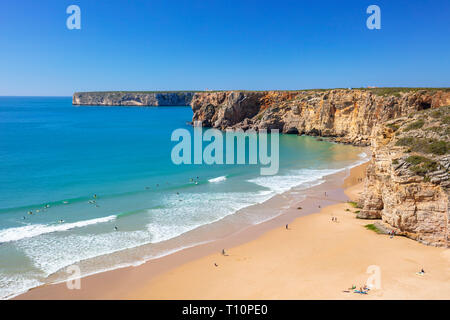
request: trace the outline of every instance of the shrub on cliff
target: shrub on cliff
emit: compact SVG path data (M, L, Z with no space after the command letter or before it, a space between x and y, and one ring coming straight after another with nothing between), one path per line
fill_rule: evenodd
M409 169L416 174L419 175L423 176L430 172L436 171L438 168L438 163L434 161L422 156L418 156L416 155L414 156L409 156L405 161L413 165L409 168Z
M404 130L406 132L412 130L414 130L422 128L425 122L423 119L420 119L408 125Z
M450 147L449 142L440 140L409 137L403 137L398 139L396 143L397 146L408 146L411 151L439 155L443 155L447 153Z

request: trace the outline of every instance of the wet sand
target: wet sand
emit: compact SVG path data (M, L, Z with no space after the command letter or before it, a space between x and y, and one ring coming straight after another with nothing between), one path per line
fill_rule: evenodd
M356 209L345 202L349 199L355 199L362 190L361 179L364 175L366 163L350 170L350 174L343 183L346 173L335 174L322 184L307 190L305 200L289 201L290 205L281 215L269 221L249 227L212 242L179 251L158 259L151 260L137 267L128 267L105 272L82 278L80 290L68 290L65 283L41 286L17 297L17 299L450 299L450 250L426 246L406 238L380 235L363 227L372 220L361 220L354 218ZM365 296L348 289L354 285L358 288L364 285L372 274L367 273L368 267L379 270L381 288L370 290ZM282 195L263 205L267 207L287 204ZM415 274L423 267L425 275ZM337 217L337 222L332 222L332 217ZM221 252L225 248L225 257Z

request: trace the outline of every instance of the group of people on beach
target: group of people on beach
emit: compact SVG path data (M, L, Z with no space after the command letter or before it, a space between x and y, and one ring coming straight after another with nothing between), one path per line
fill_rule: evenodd
M389 234L390 238L393 238L395 235L395 230L390 230L388 234Z

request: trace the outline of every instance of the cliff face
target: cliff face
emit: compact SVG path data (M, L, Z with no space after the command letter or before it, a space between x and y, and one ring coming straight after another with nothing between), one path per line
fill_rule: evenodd
M448 247L450 238L449 188L450 184L449 178L450 158L449 154L450 144L450 106L414 113L406 117L402 117L377 126L374 132L372 143L372 157L367 170L367 177L363 194L360 201L363 208L358 215L361 218L381 218L383 222L398 233L417 240L426 244Z
M108 106L185 106L189 105L195 92L148 92L150 93L140 92L79 92L74 94L72 104L75 105L85 105Z
M196 93L190 103L194 112L193 121L202 121L204 126L222 129L230 128L255 129L278 129L284 133L296 133L331 137L336 141L361 145L372 145L372 158L368 167L364 193L360 201L363 208L358 215L359 218L380 218L387 228L426 244L449 247L449 185L449 162L450 106L450 90L353 90L337 89L290 92L269 91L265 92L214 92Z
M332 137L337 141L361 145L369 145L373 130L376 124L420 110L442 106L450 103L450 92L446 91L423 90L382 95L366 90L334 89L334 90L286 91L246 92L247 91L208 92L196 93L192 99L191 106L194 112L193 121L203 121L204 126L222 129L231 127L245 129L278 129L284 133L296 133Z

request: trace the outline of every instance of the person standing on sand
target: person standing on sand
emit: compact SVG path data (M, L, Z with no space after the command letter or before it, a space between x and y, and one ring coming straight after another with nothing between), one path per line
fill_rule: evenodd
M225 249L222 249L222 255L226 256L224 255L226 255Z
M286 229L287 231L288 229L288 225L287 223L285 227Z

